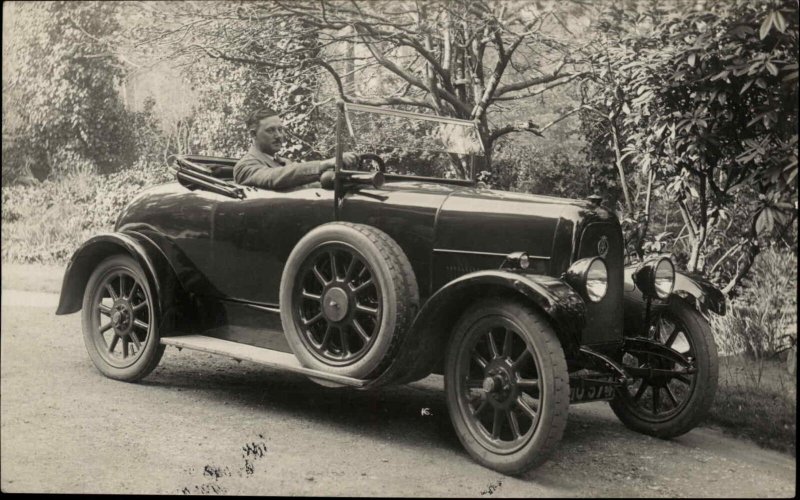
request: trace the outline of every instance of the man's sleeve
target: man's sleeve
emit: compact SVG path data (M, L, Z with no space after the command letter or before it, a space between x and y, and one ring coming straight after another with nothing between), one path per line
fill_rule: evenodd
M254 159L246 158L237 163L234 169L234 177L236 182L242 185L254 186L267 189L278 190L291 188L319 180L321 161L290 164L278 167L268 167Z

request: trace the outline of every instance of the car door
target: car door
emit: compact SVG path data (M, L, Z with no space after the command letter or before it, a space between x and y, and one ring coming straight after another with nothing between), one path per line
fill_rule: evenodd
M300 239L313 228L334 219L334 191L318 188L308 188L285 192L247 187L245 199L227 199L217 204L213 218L213 240L209 278L224 298L276 306L278 302L281 274L290 253Z
M420 295L424 299L431 294L431 262L435 232L437 213L443 202L455 188L430 183L414 182L386 183L381 189L365 187L347 194L343 199L340 214L341 221L364 224L380 229L396 241L408 258L417 279Z

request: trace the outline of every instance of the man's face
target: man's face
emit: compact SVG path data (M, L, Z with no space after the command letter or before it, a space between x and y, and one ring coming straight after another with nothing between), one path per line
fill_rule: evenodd
M261 119L256 130L251 130L255 145L260 151L273 156L282 146L285 135L282 120L277 116L273 116Z

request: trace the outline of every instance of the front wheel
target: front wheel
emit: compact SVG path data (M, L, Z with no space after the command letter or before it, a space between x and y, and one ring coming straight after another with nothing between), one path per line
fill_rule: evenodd
M448 346L445 375L445 388L449 413L459 440L473 458L483 465L506 474L519 474L539 465L550 455L561 438L566 425L569 405L569 382L566 362L561 345L552 328L542 317L520 302L488 298L476 304L460 319L453 332Z
M679 299L672 299L667 308L653 316L648 333L650 338L681 353L684 357L692 359L696 370L693 374L679 375L658 375L635 378L628 387L619 389L609 405L625 426L635 431L661 438L670 438L684 434L694 428L707 413L713 403L718 381L718 362L716 345L708 323L694 308ZM623 353L623 364L644 368L671 370L676 368L675 363L654 355Z
M160 342L153 295L143 270L135 260L126 255L116 255L106 259L100 263L89 278L84 296L82 311L82 321L84 340L89 356L99 371L110 378L126 381L136 381L147 375L156 367L162 356L165 348Z

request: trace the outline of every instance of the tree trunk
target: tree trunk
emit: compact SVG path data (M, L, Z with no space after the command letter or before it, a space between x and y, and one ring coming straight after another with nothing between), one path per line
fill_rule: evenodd
M745 261L740 265L737 265L737 272L733 279L722 289L722 293L727 296L731 297L736 287L747 274L754 263L757 256L760 252L760 248L757 241L750 242L740 259Z
M651 170L648 174L648 183L646 193L646 197L644 214L644 218L635 246L636 251L640 258L644 258L643 243L649 230L649 225L651 213L651 202L652 186L655 176L655 171Z
M737 272L733 279L724 287L722 291L726 296L730 297L735 289L735 288L749 272L757 257L760 252L760 247L758 241L757 232L755 226L755 215L748 232L748 245L744 254L745 261L742 266L737 266ZM779 234L779 240L785 233L792 225L796 217L796 212L788 221L781 230Z
M706 195L706 179L704 175L700 179L700 190L699 194L700 200L700 224L696 231L696 236L692 243L692 250L687 267L690 272L702 272L704 267L705 262L701 262L701 257L704 257L703 252L707 237L707 227L708 223L707 212L707 207L708 201Z
M690 244L690 258L686 269L691 272L696 271L692 264L696 262L700 247L700 240L698 234L698 229L689 212L688 208L683 200L679 199L678 201L678 205L680 212L685 224L684 227L686 228Z
M355 53L354 49L355 43L352 39L345 42L346 46L345 76L343 84L346 94L354 95L356 90L354 73L355 69L355 60L354 62ZM353 36L356 34L355 29L351 27L350 30Z
M616 123L615 123L613 119L610 121L612 136L612 143L615 156L615 161L618 171L625 201L626 210L630 215L634 212L625 178L625 174L623 166L618 134Z

